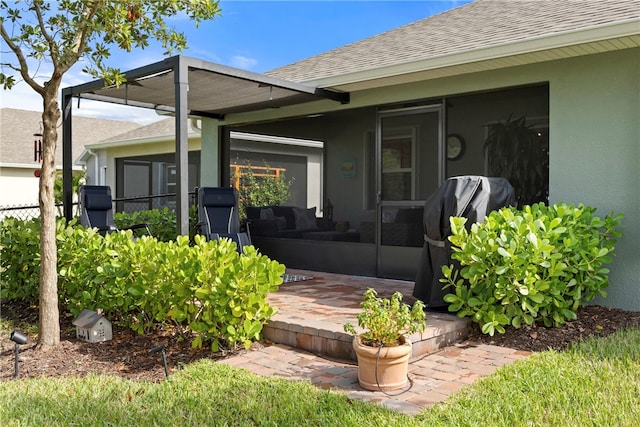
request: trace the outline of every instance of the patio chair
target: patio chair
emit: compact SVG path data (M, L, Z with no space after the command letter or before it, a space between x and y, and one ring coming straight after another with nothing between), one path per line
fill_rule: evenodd
M197 233L203 235L209 240L217 240L222 237L231 239L236 243L238 252L243 253L244 246L251 245L250 232L249 234L248 225L246 231L241 231L238 210L238 198L236 188L228 187L201 187L197 189L198 221L196 228Z
M120 230L115 225L113 215L113 202L111 194L111 190L109 186L84 185L79 187L80 221L81 225L90 228L97 228L100 234L104 236L107 233ZM147 224L142 223L133 225L122 229L126 230L129 229L133 230L135 235L137 230L142 230L148 235L152 235Z

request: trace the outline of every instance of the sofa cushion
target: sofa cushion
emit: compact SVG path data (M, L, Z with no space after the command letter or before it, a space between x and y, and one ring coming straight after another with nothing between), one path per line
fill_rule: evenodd
M287 223L286 218L282 216L277 216L279 217L275 217L276 227L278 231L286 230L287 228Z
M272 208L263 208L261 209L260 210L260 219L274 220L275 218L275 216Z
M260 217L262 209L261 207L257 207L247 206L245 209L245 211L247 219L253 220L260 219Z
M318 228L317 226L315 213L316 209L315 207L307 209L303 208L294 207L293 211L295 219L295 230L313 230Z
M295 219L293 211L293 207L289 206L272 206L273 211L275 217L285 217L287 225L286 229L296 230L296 226Z

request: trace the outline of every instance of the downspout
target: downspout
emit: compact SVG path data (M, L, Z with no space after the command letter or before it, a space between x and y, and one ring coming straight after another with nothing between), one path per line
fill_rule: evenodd
M99 168L99 159L97 154L90 149L85 148L86 152L95 159L94 164L94 177L95 181L94 185L101 185L100 181ZM85 161L85 165L86 167L86 163Z
M201 133L201 130L200 119L195 117L191 117L190 120L191 124L191 128L196 131Z

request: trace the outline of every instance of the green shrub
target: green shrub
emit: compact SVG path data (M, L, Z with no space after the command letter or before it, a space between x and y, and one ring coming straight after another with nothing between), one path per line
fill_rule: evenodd
M252 247L247 247L242 256L237 253L235 243L227 239L208 241L202 236L195 236L193 246L189 242L189 237L183 236L168 242L162 242L152 237L142 237L134 240L132 231L110 233L103 237L94 230L76 226L75 220L68 224L61 218L57 225L59 301L63 309L76 316L84 309L102 309L107 317L140 333L166 322L172 322L193 333L193 345L198 348L207 342L215 352L222 346L233 347L240 343L248 347L252 340L258 339L264 325L276 311L267 302L267 294L278 289L285 269L283 265L260 254ZM38 301L39 249L39 224L35 221L23 221L11 219L1 223L0 258L2 262L2 300L22 300L35 305Z
M91 268L79 270L75 265L59 272L68 280L65 286L68 297L69 310L76 315L83 309L101 309L110 317L140 333L163 322L173 322L187 327L194 334L193 347L199 347L209 341L214 352L222 345L233 347L240 342L248 347L252 340L258 339L264 325L276 311L267 302L267 294L278 289L285 269L283 265L260 254L252 247L248 247L242 257L237 253L235 243L227 239L208 241L202 236L195 236L195 245L190 246L188 236L179 236L175 241L160 242L153 238L143 237L133 241L130 232L109 233L101 242L94 242L86 253L95 259L94 250L101 253L100 263L85 262Z
M285 271L285 266L261 254L252 246L246 247L243 256L238 255L235 244L227 239L222 239L218 242L209 242L202 236L195 236L195 247L190 248L191 253L190 264L181 266L180 274L185 276L182 281L174 285L173 293L184 298L184 303L178 301L168 313L169 317L178 321L186 321L193 332L198 334L193 344L197 348L204 340L212 342L212 350L216 352L221 342L219 337L225 337L231 346L242 342L247 349L252 341L258 339L264 325L277 311L267 303L267 293L276 291L282 282L282 275Z
M245 167L246 171L236 176L235 168L231 178L233 182L238 182L239 215L242 220L246 218L246 207L251 206L258 206L277 205L284 204L291 196L291 186L295 178L287 179L284 173L278 176L254 172L249 162L245 162ZM272 169L266 162L263 167L267 169Z
M7 218L0 222L0 300L5 301L17 300L30 305L37 304L39 296L40 250L40 218L26 221L13 218Z
M114 214L114 221L117 227L123 229L131 226L135 224L146 223L149 227L152 236L161 241L167 242L175 239L177 235L177 222L175 213L166 207L160 210L158 209L139 211L131 213L119 212ZM190 238L192 242L195 234L195 230L198 219L197 207L193 205L189 207L189 226Z
M132 212L133 213L119 212L114 214L114 222L118 228L123 229L137 224L146 223L149 227L152 236L161 241L167 241L175 239L177 234L176 229L176 215L165 206L162 210L156 209Z
M461 269L452 266L443 266L443 282L454 291L444 297L451 311L457 312L460 317L470 316L473 321L481 325L483 333L493 335L495 331L504 333L504 324L519 328L523 322L529 325L538 322L548 327L562 324L568 319L575 319L578 308L598 295L606 296L604 289L608 286L608 270L603 265L611 262L615 243L621 234L616 229L623 215L611 214L602 219L594 215L596 208L559 204L549 207L541 203L525 207L520 211L513 208L503 208L488 215L482 223L473 224L468 231L465 227L466 218L451 217L452 234L449 238L453 250L452 259L459 262Z

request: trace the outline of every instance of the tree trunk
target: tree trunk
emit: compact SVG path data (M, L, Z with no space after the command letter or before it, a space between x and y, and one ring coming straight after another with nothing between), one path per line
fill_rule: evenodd
M43 161L39 184L39 201L41 221L40 244L40 251L41 259L39 285L39 322L40 328L37 348L45 351L60 343L60 323L58 301L57 270L56 219L56 214L54 188L56 171L55 158L57 139L57 127L61 114L57 100L59 83L59 79L56 83L53 77L46 85L43 103L44 108L42 117L43 123Z

